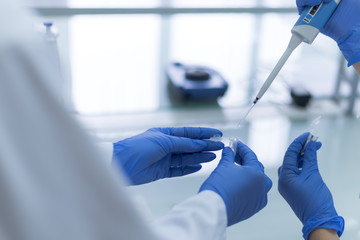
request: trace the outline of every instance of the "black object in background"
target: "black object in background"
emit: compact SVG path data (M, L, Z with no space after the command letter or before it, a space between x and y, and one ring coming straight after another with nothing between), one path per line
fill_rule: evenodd
M293 104L299 107L305 108L309 103L312 97L311 93L309 91L302 87L291 87L290 92Z

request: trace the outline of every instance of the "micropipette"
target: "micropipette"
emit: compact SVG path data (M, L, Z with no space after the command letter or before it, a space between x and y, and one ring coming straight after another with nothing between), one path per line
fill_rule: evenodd
M320 4L312 7L308 7L304 9L298 20L295 24L291 31L292 36L287 48L274 68L262 86L253 102L252 106L243 118L243 121L254 106L261 98L265 93L272 83L277 75L288 59L294 50L303 42L311 44L332 15L341 0L333 0L327 3L323 2Z

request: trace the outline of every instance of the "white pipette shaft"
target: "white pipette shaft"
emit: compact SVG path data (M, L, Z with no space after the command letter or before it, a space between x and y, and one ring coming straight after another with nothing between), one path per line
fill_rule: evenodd
M270 86L284 65L294 50L299 46L302 41L302 38L296 34L293 34L291 39L287 48L274 68L262 86L253 102L255 105L262 96L263 96Z

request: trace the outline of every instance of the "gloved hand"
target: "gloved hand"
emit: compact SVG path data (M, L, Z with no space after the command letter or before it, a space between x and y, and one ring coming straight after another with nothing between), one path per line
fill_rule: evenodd
M256 155L244 144L240 142L237 142L237 153L234 160L234 154L231 148L227 147L223 150L222 157L217 167L202 185L199 191L210 190L215 192L220 195L226 205L228 224L229 226L246 219L252 216L266 206L267 202L267 194L272 186L272 182L264 173L264 167L257 159Z
M322 143L312 141L306 147L304 155L301 155L300 152L307 139L309 133L304 133L293 141L286 152L283 163L278 172L279 174L278 190L283 197L288 203L296 215L303 224L303 237L307 240L311 232L318 228L335 229L340 237L344 229L344 219L338 215L334 207L333 199L331 193L323 181L320 175L317 162L317 156L316 152L320 149ZM299 170L298 165L300 161L303 161L303 167Z
M224 146L222 142L216 142L208 140L200 140L203 139L208 139L216 135L223 135L219 130L207 128L194 128L187 127L183 128L153 128L141 134L118 142L113 144L114 148L113 155L113 164L121 167L126 173L132 184L136 185L151 182L163 178L181 176L193 173L201 169L200 163L208 162L216 158L216 154L205 151L214 151L222 149Z
M332 16L324 27L321 31L324 34L330 37L336 41L345 58L346 58L348 62L348 67L360 61L360 0L342 0ZM306 6L314 6L320 4L322 0L298 0L296 1L299 13L303 11ZM329 2L332 0L324 0L324 2Z

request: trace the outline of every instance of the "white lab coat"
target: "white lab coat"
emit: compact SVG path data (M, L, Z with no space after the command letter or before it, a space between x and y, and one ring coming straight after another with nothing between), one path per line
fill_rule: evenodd
M105 162L92 141L74 120L69 117L51 92L51 82L59 80L56 68L51 59L44 53L42 44L34 36L31 30L34 19L14 5L14 0L2 0L0 4L0 179L0 239L23 240L71 240L111 240L115 239L148 240L162 239L212 240L225 238L226 220L225 206L221 198L213 192L205 191L177 205L164 217L153 223L146 222L134 206L130 199L122 177L115 173Z

